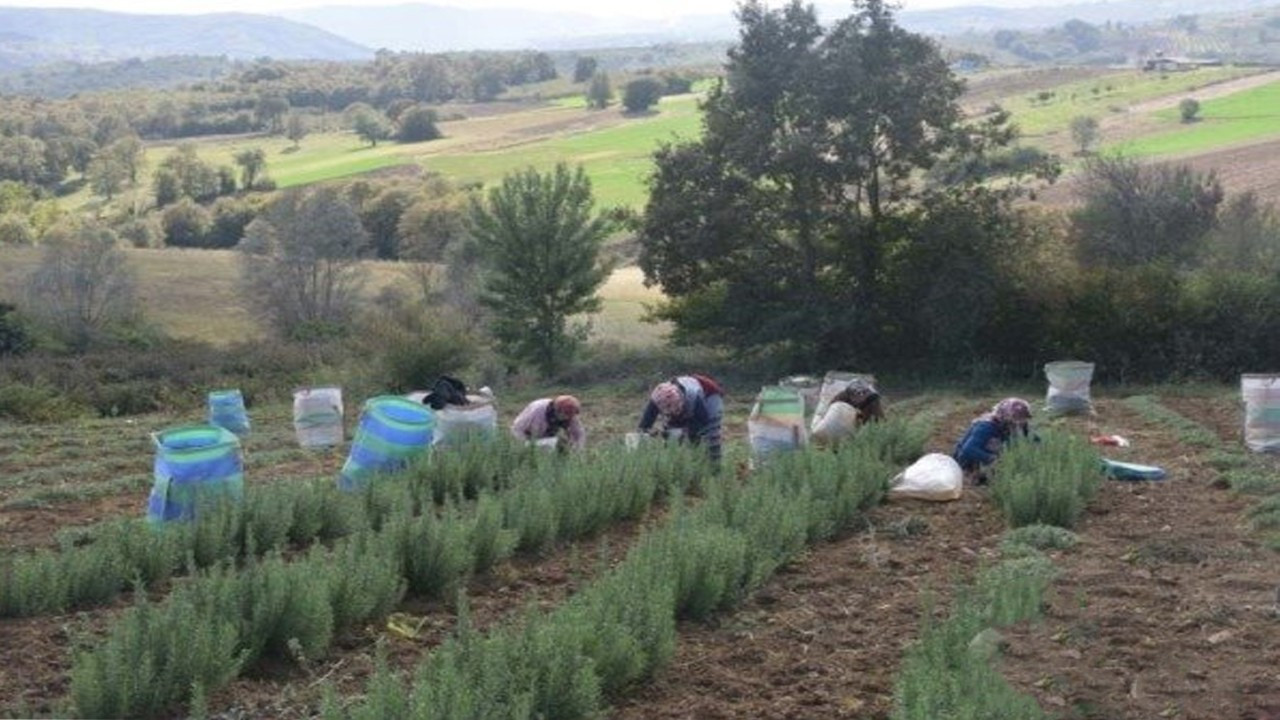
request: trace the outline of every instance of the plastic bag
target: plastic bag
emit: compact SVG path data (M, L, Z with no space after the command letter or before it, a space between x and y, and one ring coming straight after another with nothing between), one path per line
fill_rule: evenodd
M815 444L833 444L852 434L856 430L859 414L857 410L845 402L838 402L830 405L823 416L814 418L812 436Z
M344 439L344 412L341 388L335 387L300 388L293 393L293 419L295 431L299 445L304 448L314 448L340 445Z
M762 388L748 419L748 432L753 459L760 460L776 452L798 450L807 444L807 434L804 424L804 401L796 391L778 386L767 386Z
M493 438L497 431L497 411L491 396L479 395L467 395L469 404L464 406L448 405L435 412L436 424L434 444L442 447L455 446L462 443L479 439L488 440Z
M1241 376L1241 387L1243 400L1245 404L1244 437L1246 447L1255 452L1280 452L1280 376L1250 374Z
M889 492L892 497L903 497L942 502L958 500L961 496L963 491L963 471L957 462L949 455L938 453L931 453L922 457L892 480Z
M1090 385L1095 366L1091 363L1076 361L1060 361L1046 364L1044 370L1049 383L1046 399L1045 411L1049 416L1093 413L1090 393Z

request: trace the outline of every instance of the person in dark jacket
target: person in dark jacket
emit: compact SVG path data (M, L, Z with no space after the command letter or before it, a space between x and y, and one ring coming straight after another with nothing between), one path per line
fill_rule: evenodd
M723 390L715 380L705 375L694 374L675 377L669 381L658 384L651 392L639 424L639 430L644 433L652 433L656 422L661 418L666 429L683 429L685 438L691 443L699 444L705 441L710 459L718 466L722 455L722 442Z
M871 422L878 422L884 420L884 415L880 395L873 385L863 379L855 379L843 390L832 398L832 403L841 402L848 404L857 411L856 428Z
M1028 426L1032 415L1030 405L1020 398L1007 398L996 404L992 410L976 418L954 448L953 457L965 472L966 478L977 484L987 484L986 468L994 463L1007 444L1016 436L1033 437Z

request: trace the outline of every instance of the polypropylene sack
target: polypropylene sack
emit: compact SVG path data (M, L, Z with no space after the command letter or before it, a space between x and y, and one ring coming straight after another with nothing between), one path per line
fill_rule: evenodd
M400 470L416 457L428 451L432 443L435 418L430 408L398 396L379 396L366 401L347 460L341 470L338 483L341 489L349 491L360 490L373 475Z
M151 436L156 449L154 464L154 480L147 508L148 521L155 523L190 520L195 517L199 505L226 500L240 500L243 494L243 461L240 443L235 434L225 428L209 425L196 425L170 429Z
M796 391L778 386L765 386L761 391L748 419L748 432L753 459L760 460L776 452L797 450L807 444L807 434L804 424L804 401Z
M859 413L855 407L843 402L830 404L823 416L814 418L812 437L815 443L827 445L836 443L852 434L856 430Z
M314 448L340 445L344 441L343 405L341 388L335 387L300 388L293 393L293 421L298 444L304 448Z
M436 423L434 445L448 447L471 441L492 439L497 433L497 411L491 397L479 395L468 395L469 404L465 406L447 405L435 413Z
M938 453L931 453L922 457L893 479L889 491L891 496L911 498L933 501L952 501L960 498L963 490L963 471L957 462L949 455Z
M1046 364L1044 369L1049 385L1046 398L1045 413L1051 416L1091 413L1093 409L1090 396L1090 384L1095 367L1093 363L1074 361L1060 361Z
M1280 452L1280 375L1249 374L1241 376L1241 387L1243 400L1245 404L1244 435L1245 444L1251 450L1257 452Z
M211 391L208 395L208 424L226 429L239 437L243 437L249 433L250 423L241 391L237 389Z

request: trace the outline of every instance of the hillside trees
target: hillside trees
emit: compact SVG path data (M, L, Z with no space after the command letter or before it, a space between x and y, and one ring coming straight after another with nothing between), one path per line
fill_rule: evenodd
M597 71L592 77L586 91L586 98L589 109L605 109L614 96L608 75L603 71Z
M1097 141L1099 136L1099 123L1095 117L1081 115L1075 117L1070 121L1069 128L1072 139L1078 149L1077 154L1086 155Z
M247 227L240 245L245 293L258 313L284 338L312 339L343 333L356 309L357 294L365 276L357 261L367 252L368 238L352 205L335 187L323 187L310 191L285 191Z
M123 253L117 247L116 237L109 230L89 224L61 226L46 233L39 265L29 278L25 290L31 315L52 334L74 350L83 351L118 327L135 321L138 315L135 277Z
M499 186L490 190L486 199L472 202L470 225L482 272L482 303L492 311L488 324L503 353L513 361L531 363L547 374L563 366L588 333L589 325L569 323L572 316L599 311L602 302L595 295L611 270L599 255L609 225L603 216L594 214L590 182L581 167L574 171L559 163L554 170L544 175L532 169L508 175Z
M629 82L625 87L622 104L627 112L634 113L639 113L647 110L658 102L663 93L663 84L657 79L650 77L643 77Z
M1196 120L1201 108L1199 101L1193 98L1185 98L1179 102L1179 112L1182 123L1190 123Z
M598 67L598 62L596 58L591 56L581 56L576 59L573 72L573 83L582 83L591 79L594 75Z
M858 358L902 328L897 315L917 300L902 291L913 270L904 250L929 239L931 207L946 207L953 218L970 213L978 218L968 224L995 232L1004 211L1003 195L963 182L928 196L913 177L942 157L958 153L974 156L1008 143L1012 135L998 119L988 126L963 127L957 101L963 88L931 41L898 28L884 1L859 0L853 14L824 33L811 9L796 1L771 11L758 1L739 6L740 42L730 52L726 81L710 91L703 107L705 132L702 140L666 146L658 152L642 229L640 262L648 282L659 284L669 298L657 314L674 322L676 341L705 343L743 351L780 350L805 361Z
M423 105L416 105L403 111L399 118L396 138L399 142L406 143L422 142L436 139L442 136L436 124L438 117L436 111Z
M241 170L240 181L241 185L246 191L251 190L255 187L266 166L266 152L260 148L248 148L235 154L234 160Z
M361 140L375 147L379 141L391 137L392 129L389 123L383 114L374 110L356 112L353 121L353 130Z

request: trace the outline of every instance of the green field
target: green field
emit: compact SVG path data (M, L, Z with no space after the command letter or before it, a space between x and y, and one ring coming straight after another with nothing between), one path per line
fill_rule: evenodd
M1192 123L1182 124L1178 110L1174 108L1157 112L1152 116L1170 130L1115 145L1111 149L1132 155L1155 156L1187 154L1280 136L1280 82L1202 102L1199 120Z
M1258 73L1255 68L1221 67L1186 72L1162 74L1137 71L1120 71L1101 77L1042 88L1041 91L1054 93L1046 102L1035 97L1039 91L1027 92L998 102L1010 113L1025 137L1034 138L1066 131L1072 118L1083 114L1100 119L1108 115L1123 112L1133 104L1194 90L1208 85Z

